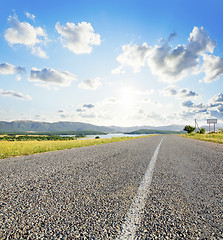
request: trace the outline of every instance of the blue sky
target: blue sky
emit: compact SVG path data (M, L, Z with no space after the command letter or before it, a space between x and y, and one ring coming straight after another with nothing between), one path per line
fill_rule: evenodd
M207 118L217 118L219 123L223 123L223 42L222 19L223 4L222 0L188 1L177 0L169 1L163 0L149 1L141 0L115 1L79 1L75 0L53 1L24 1L9 0L1 3L0 16L0 120L9 121L15 120L56 121L78 121L100 125L116 125L123 126L146 125L193 124L196 117L199 124L205 124Z

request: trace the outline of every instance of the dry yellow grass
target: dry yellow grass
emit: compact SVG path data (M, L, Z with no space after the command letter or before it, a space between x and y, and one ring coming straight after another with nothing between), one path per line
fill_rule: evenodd
M217 143L223 143L223 133L221 132L217 132L219 133L203 134L194 133L190 134L182 134L181 136L188 138L196 139L199 140L212 142Z
M132 139L139 138L141 137L114 137L116 138L104 139L98 139L82 140L78 140L56 141L0 141L0 159L17 156L28 155L38 153L53 151L67 149L82 147L87 146L97 145L107 143L122 141L130 140Z

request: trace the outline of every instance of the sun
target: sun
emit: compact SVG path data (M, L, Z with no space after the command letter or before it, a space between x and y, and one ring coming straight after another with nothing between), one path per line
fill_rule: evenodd
M135 90L131 87L125 87L120 89L120 101L123 106L128 108L132 107L136 103Z

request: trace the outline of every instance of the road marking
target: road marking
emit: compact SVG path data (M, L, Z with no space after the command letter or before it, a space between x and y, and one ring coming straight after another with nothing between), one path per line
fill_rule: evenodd
M155 166L156 161L159 151L161 145L164 138L162 138L153 155L149 165L147 169L143 179L139 187L136 195L133 200L132 204L127 214L125 221L122 226L122 230L118 237L117 236L116 240L131 240L135 239L136 231L138 228L141 221L141 217L145 206L145 200L147 199L148 195L148 190L152 181L152 177Z

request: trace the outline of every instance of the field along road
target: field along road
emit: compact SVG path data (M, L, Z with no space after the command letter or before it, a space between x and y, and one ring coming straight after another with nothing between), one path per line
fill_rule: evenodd
M88 147L39 154L0 160L0 239L169 239L223 239L223 176L223 145L188 139L172 135L165 135Z

